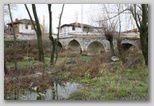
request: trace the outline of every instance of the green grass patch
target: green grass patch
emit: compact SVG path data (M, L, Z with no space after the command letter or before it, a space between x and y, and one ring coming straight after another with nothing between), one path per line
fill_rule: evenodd
M71 100L78 100L76 99L83 100L114 100L122 98L133 98L135 99L145 97L143 96L148 95L148 70L147 68L144 68L140 69L132 70L130 69L120 73L112 73L103 75L100 77L89 79L86 77L85 77L82 79L78 80L78 82L86 84L89 84L89 86L76 92L72 93L68 99ZM77 97L77 99L75 95L79 95ZM84 96L87 95L89 96Z
M32 64L36 61L19 61L17 62L17 66L20 70L20 68L27 68L32 66ZM6 66L9 67L14 67L14 63L12 61L11 63L7 63Z
M6 39L5 37L4 42L14 42L14 39L10 38L8 38ZM28 41L26 40L22 40L16 39L16 42L21 42L19 41L23 42L21 41Z
M80 58L82 60L88 60L92 58L94 58L94 56L90 56L80 55L79 59Z

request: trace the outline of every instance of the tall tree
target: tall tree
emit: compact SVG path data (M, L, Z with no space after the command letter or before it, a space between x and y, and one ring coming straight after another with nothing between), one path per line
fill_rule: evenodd
M55 63L57 61L58 57L58 47L59 37L59 33L61 29L60 25L61 27L61 20L64 8L64 4L63 3L62 8L59 19L58 30L57 34L56 47L56 58Z
M33 26L35 30L37 36L37 40L39 55L39 61L44 62L44 54L42 40L42 33L39 21L37 13L35 4L32 4L32 9L35 21L35 24L33 21L32 17L26 4L25 3L25 7L31 20ZM35 25L36 23L36 27Z
M141 45L142 53L144 57L145 64L148 65L148 4L127 4L126 6L125 4L125 9L121 11L118 10L118 14L117 14L114 16L108 18L107 20L113 19L114 18L118 16L126 11L130 11L135 21L137 27L140 33L140 37Z
M10 4L8 4L8 8L11 21L12 25L12 27L13 31L12 29L13 33L14 43L13 42L14 54L14 60L15 70L17 70L17 66L16 55L16 38L15 29L12 17L10 6ZM5 65L5 64L4 63L4 65Z
M52 49L50 59L50 66L53 66L54 65L54 61L55 47L55 41L52 35L52 17L51 4L48 4L49 18L49 39L51 40L52 44Z
M140 4L142 5L133 4L135 5L131 6L130 10L136 23L137 27L138 28L140 33L141 47L145 62L146 65L148 65L148 4Z

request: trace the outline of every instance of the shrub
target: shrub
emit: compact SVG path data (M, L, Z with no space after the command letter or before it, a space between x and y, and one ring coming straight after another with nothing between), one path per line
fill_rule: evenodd
M45 51L45 53L51 53L51 48L46 48Z
M38 50L36 49L32 49L31 52L33 54L37 54L38 52Z

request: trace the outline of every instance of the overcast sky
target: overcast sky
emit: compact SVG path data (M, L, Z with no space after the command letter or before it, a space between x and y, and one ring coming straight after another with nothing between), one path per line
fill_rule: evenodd
M62 17L61 24L61 25L63 24L67 24L77 21L77 22L81 22L82 21L84 23L88 24L88 22L86 14L85 14L88 9L89 8L91 4L85 4L87 5L81 4L65 4L65 5ZM48 28L49 21L49 17L47 4L36 4L36 8L39 19L41 24L43 24L43 15L45 18L45 24ZM24 4L17 4L16 6L16 10L11 11L13 12L13 20L17 19L15 18L21 19L26 18L30 19L29 18L28 14L24 6ZM53 29L56 34L56 28L58 25L59 20L59 16L61 12L62 6L62 4L53 4L52 7L53 24ZM28 4L28 7L31 13L32 14L31 4ZM9 17L8 18L8 15L6 19L5 17L6 23L10 21ZM81 7L83 8L83 12L81 11ZM83 18L83 20L81 20L81 15ZM81 14L84 13L83 15Z
M96 25L96 21L98 20L98 16L101 17L101 14L105 14L102 11L102 6L99 5L101 4L65 4L64 11L63 13L61 25L66 24L72 23L75 22L80 22L85 24ZM49 17L47 4L36 4L36 8L39 19L41 24L43 24L43 15L45 18L45 25L48 29L49 20L48 16ZM57 33L57 29L56 27L58 26L59 18L58 18L60 14L62 8L62 4L52 4L53 22L53 27L54 33ZM25 18L29 19L28 13L27 12L24 6L24 4L16 4L16 9L12 11L13 15L13 20L15 20L15 18L21 19ZM122 31L128 30L134 28L135 28L134 22L129 19L124 13L121 17ZM31 13L32 14L31 4L27 4L29 9ZM3 19L7 22L6 23L10 21L8 16ZM114 6L110 6L110 10L112 11L116 9L115 8ZM111 16L114 14L110 14Z

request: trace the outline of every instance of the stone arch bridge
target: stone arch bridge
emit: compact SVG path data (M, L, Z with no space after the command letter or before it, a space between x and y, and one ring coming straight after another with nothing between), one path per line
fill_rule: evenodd
M60 37L59 42L62 48L65 49L70 49L76 52L88 55L96 55L101 54L101 53L110 51L110 44L108 40L107 40L105 36L82 36L84 35L80 36L79 35L77 36L72 36L64 37ZM137 47L135 48L139 48L140 46L140 39L138 34L133 35L129 34L123 34L123 36L122 34L120 38L121 40L121 44L122 46L125 50L132 46ZM114 37L113 41L115 52L117 49L117 39L119 39L118 37Z

